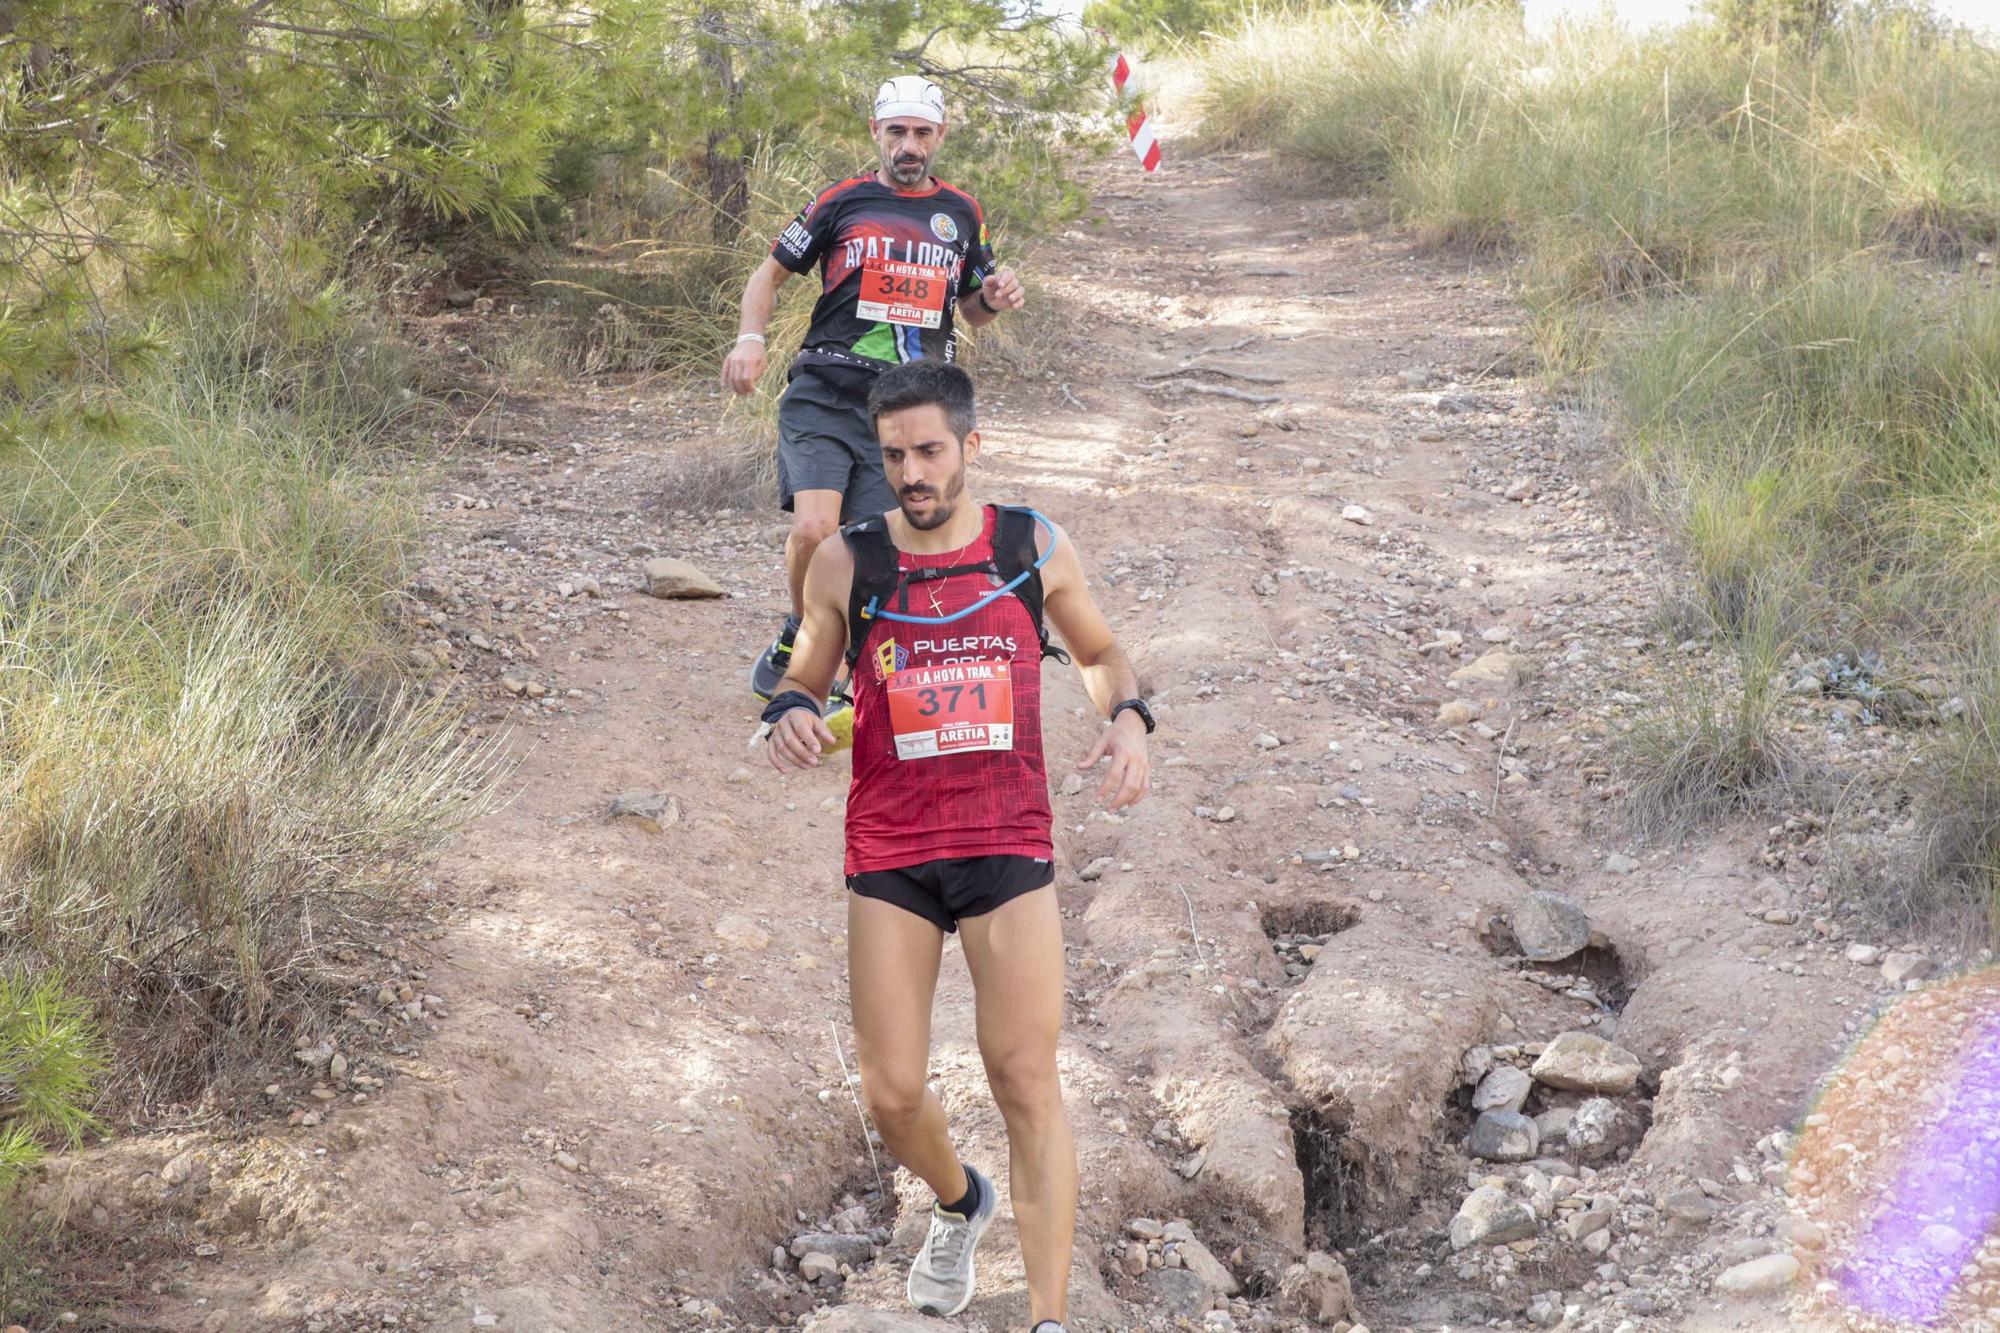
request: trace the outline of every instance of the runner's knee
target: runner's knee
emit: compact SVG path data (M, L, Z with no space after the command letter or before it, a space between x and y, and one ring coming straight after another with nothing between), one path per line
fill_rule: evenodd
M1004 1114L1037 1117L1060 1111L1061 1097L1058 1070L1054 1051L1037 1045L995 1053L985 1059L989 1084L996 1100Z
M801 548L802 554L809 552L838 531L839 525L837 518L812 514L794 514L791 530L792 540Z
M886 1138L915 1123L923 1108L926 1087L922 1078L873 1078L863 1075L863 1097L871 1117Z

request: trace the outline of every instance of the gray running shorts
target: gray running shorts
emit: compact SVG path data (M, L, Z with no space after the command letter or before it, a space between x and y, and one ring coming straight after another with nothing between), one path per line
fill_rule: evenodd
M897 507L895 494L886 477L866 402L876 374L858 367L809 365L794 368L778 409L778 472L781 507L790 512L798 490L835 490L844 495L839 518L843 524Z

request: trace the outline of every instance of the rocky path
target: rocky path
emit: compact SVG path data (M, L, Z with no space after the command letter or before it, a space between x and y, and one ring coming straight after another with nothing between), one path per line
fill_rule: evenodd
M1454 1327L1500 1320L1584 1329L1777 1326L1824 1233L1783 1209L1784 1129L1888 984L1826 907L1808 864L1747 833L1650 855L1621 843L1604 745L1641 706L1662 656L1711 650L1662 637L1653 539L1621 523L1574 422L1508 373L1519 313L1493 278L1355 225L1345 204L1283 193L1256 160L1182 158L1157 180L1103 168L1092 219L1041 252L1029 280L1064 345L1052 378L985 380L983 494L1034 503L1069 527L1160 714L1154 799L1115 817L1055 771L1072 1008L1062 1062L1085 1167L1073 1327ZM415 640L511 757L506 800L436 867L428 938L362 956L351 1005L270 1096L278 1118L242 1139L136 1139L104 1153L79 1205L109 1227L149 1211L177 1217L188 1247L130 1323L178 1330L892 1328L926 1198L869 1153L849 1082L839 861L844 771L781 782L744 745L756 721L743 670L782 612L774 514L677 510L675 488L729 423L710 392L636 385L498 402L481 420L438 503ZM1004 1144L973 1045L970 989L953 950L937 1008L934 1073L967 1156L1004 1179ZM982 1252L983 1291L959 1326L1018 1330L1026 1305L1010 1223ZM1052 757L1083 754L1094 726L1073 676L1058 672L1045 720ZM641 565L659 555L690 561L728 596L668 601L644 595Z

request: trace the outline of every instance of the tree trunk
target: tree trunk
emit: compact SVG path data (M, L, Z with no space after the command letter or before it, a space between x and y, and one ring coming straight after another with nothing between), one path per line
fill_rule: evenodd
M698 21L700 60L715 85L724 114L724 122L709 132L706 143L706 166L713 237L719 245L734 245L746 225L748 209L748 155L737 129L742 90L734 73L732 56L724 40L726 29L721 10L708 9Z

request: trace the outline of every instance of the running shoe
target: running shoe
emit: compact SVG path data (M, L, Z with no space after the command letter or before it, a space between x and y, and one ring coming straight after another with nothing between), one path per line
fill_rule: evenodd
M788 672L795 639L800 627L799 617L788 615L779 634L768 649L755 660L750 678L751 689L757 698L769 702L780 683Z
M1043 1320L1036 1323L1030 1333L1067 1333L1065 1326L1060 1322L1053 1320Z
M995 1211L996 1191L991 1181L968 1164L964 1169L978 1187L981 1199L970 1218L946 1211L941 1203L935 1204L928 1236L910 1271L907 1292L913 1306L924 1313L948 1317L961 1313L971 1301L975 1285L974 1252Z

